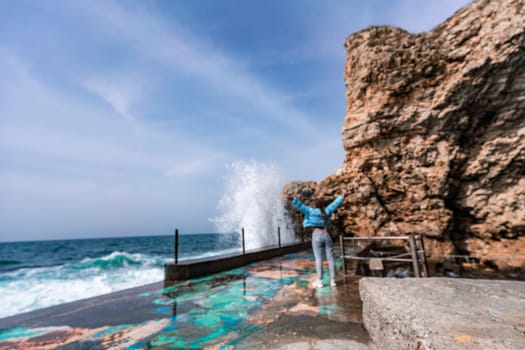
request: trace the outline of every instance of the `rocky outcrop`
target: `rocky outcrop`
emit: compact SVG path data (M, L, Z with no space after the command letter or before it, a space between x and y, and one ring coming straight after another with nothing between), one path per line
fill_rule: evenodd
M344 43L348 54L344 72L347 106L342 133L345 158L340 170L317 184L296 182L286 185L283 192L286 199L296 196L308 203L310 199L321 198L328 200L342 192L349 193L334 219L338 228L347 235L368 236L400 235L418 233L426 236L427 250L436 259L452 253L468 254L480 258L489 266L503 268L523 268L525 260L525 0L478 0L460 10L452 17L428 33L412 34L395 27L371 27L351 35ZM295 224L299 226L300 214L290 207Z

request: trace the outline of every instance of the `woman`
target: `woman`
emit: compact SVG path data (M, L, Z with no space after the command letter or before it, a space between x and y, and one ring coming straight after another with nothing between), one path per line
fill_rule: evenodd
M291 203L300 211L305 215L303 223L304 228L309 227L314 228L312 236L312 246L315 258L317 279L313 284L313 288L319 288L323 286L322 277L323 270L322 267L322 249L324 246L326 253L326 257L329 266L330 280L330 286L335 287L335 264L333 256L333 243L327 229L331 224L329 217L340 205L343 202L344 196L340 195L333 201L329 205L325 207L318 200L316 209L305 205L297 199L293 198Z

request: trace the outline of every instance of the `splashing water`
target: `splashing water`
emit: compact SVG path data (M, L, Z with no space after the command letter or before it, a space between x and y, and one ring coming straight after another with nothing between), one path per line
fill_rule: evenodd
M288 244L296 241L291 222L280 198L283 183L279 169L274 166L252 161L250 162L237 162L232 164L230 174L226 177L225 186L225 192L219 203L218 208L222 215L211 220L216 226L218 232L239 232L239 238L242 227L245 229L245 244L247 250L261 248L278 244L278 227L280 227L282 244Z

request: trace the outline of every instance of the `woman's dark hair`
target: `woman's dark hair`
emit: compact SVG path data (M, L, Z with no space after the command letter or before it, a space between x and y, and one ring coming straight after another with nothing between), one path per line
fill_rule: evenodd
M320 210L323 217L324 223L325 226L329 225L329 223L327 215L325 211L325 206L324 202L320 199L317 199L315 202L316 207Z

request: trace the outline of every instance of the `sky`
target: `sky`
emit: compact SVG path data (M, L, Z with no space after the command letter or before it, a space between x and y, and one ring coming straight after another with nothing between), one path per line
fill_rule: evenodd
M276 0L122 1L0 0L0 241L7 241L168 234L177 226L187 233L215 232L209 218L215 217L230 163L254 161L279 167L285 180L320 180L336 171L341 166L344 156L340 135L346 106L343 71L346 54L343 43L350 34L372 25L394 25L415 33L430 30L469 2L464 0L326 0Z

